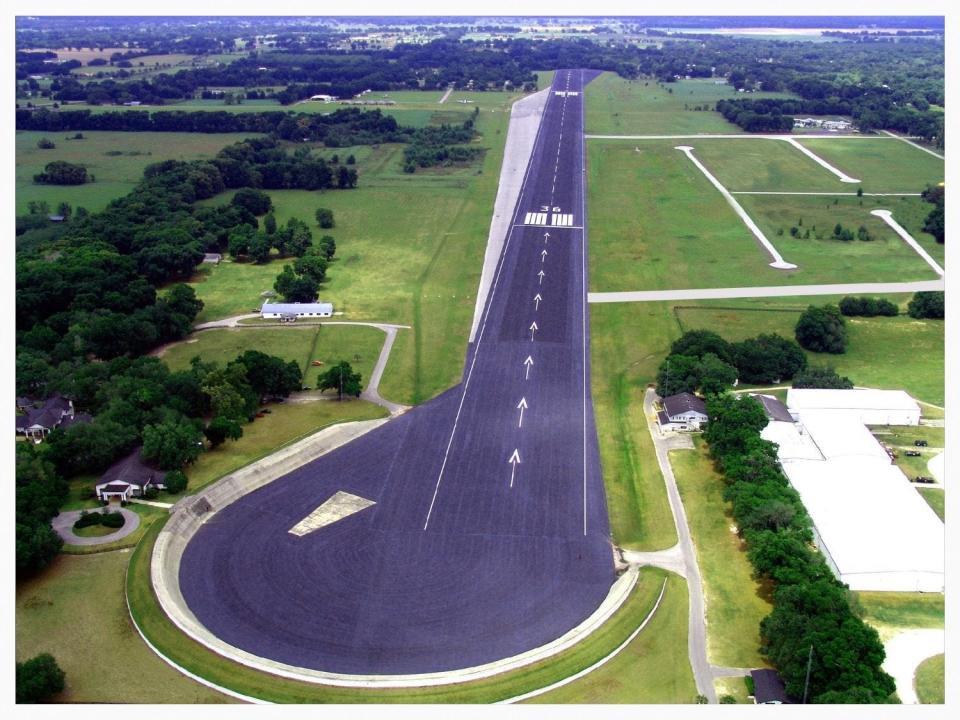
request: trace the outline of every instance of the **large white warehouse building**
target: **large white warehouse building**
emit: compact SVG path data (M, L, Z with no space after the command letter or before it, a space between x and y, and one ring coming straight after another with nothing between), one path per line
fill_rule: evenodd
M795 422L771 420L761 434L766 439L777 443L779 461L792 486L798 491L815 527L815 539L833 572L853 590L908 591L942 592L944 587L944 525L864 425L868 424L917 425L920 411L906 393L879 391L843 390L789 390L786 405Z

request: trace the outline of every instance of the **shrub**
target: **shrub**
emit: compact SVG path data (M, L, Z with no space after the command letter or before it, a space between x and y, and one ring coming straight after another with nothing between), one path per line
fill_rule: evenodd
M47 138L45 137L38 140L37 145L38 149L55 149L55 143Z
M164 483L168 492L172 494L177 494L185 490L188 484L188 480L186 476L182 471L174 470L166 474Z
M839 309L844 316L860 316L864 317L885 316L896 316L900 313L897 305L890 301L885 299L879 299L867 297L859 297L847 296L842 299L839 304Z
M22 663L16 663L16 703L38 703L49 699L58 693L62 692L65 686L65 674L51 654L43 653L32 658Z
M925 318L934 319L944 319L945 315L944 291L922 291L914 294L908 305L908 313L911 317L919 319Z
M122 513L116 512L102 514L100 524L109 528L122 528L125 522L125 519Z
M94 512L88 513L84 510L75 522L73 526L74 529L80 529L101 524L103 516L100 512Z

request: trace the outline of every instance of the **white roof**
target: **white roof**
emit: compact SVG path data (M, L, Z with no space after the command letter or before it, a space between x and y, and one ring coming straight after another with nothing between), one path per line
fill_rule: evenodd
M829 389L791 389L787 393L787 405L791 411L852 409L853 410L882 410L919 411L919 406L905 391L896 390L851 389L847 390Z
M802 425L825 459L842 458L859 458L864 459L875 458L886 464L891 462L889 457L878 441L863 424L839 416L835 413L821 412L804 413Z
M792 485L798 492L841 576L868 575L903 576L905 589L917 574L943 575L944 569L944 525L899 469L888 462L851 457L820 461L800 461L784 463L784 469Z
M779 447L778 456L782 464L793 460L824 460L823 455L806 432L802 432L800 427L792 423L780 421L771 421L761 432L761 437L765 440L776 443Z
M334 306L330 303L264 303L261 308L261 313L267 313L290 314L299 315L313 313L332 314Z

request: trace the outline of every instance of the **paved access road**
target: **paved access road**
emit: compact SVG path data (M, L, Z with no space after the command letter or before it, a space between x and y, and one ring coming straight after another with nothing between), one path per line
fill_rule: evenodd
M342 673L398 674L443 671L486 663L545 644L580 623L603 601L615 577L589 386L584 193L583 84L597 74L586 71L558 71L548 99L530 163L476 339L468 349L463 383L428 403L227 506L202 527L184 551L179 576L183 596L199 620L224 641L262 657L302 667ZM373 505L299 538L288 531L340 490L373 501Z

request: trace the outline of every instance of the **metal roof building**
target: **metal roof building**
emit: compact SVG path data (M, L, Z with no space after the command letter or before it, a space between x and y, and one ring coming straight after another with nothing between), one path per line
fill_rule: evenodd
M265 319L270 318L292 319L302 317L330 317L333 313L333 305L329 303L264 303L261 308L261 317Z

